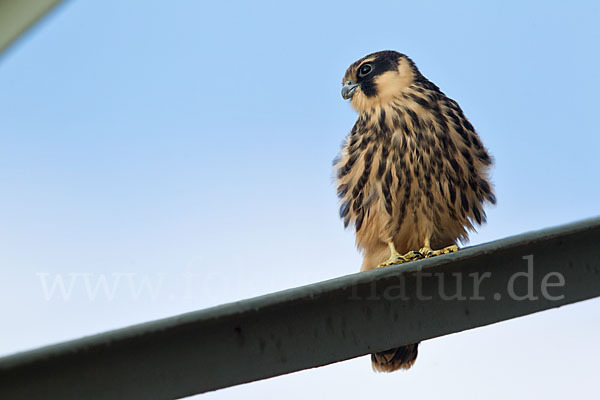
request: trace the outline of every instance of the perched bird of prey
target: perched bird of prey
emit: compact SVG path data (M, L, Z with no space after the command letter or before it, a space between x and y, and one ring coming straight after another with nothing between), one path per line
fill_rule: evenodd
M472 126L457 103L421 74L411 59L405 55L394 51L380 51L366 56L350 65L343 78L342 97L349 100L359 116L334 163L337 180L337 192L341 201L340 214L346 227L350 225L355 228L357 247L365 254L361 271L456 251L458 241L466 241L470 229L485 222L484 202L495 204L496 200L487 173L493 161ZM418 347L418 343L371 355L373 370L386 372L410 368L416 360Z

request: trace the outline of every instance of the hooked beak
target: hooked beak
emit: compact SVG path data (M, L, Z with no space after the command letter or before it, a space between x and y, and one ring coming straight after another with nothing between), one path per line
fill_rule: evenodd
M356 89L358 85L359 84L349 81L344 84L344 85L341 92L343 98L347 100L351 98Z

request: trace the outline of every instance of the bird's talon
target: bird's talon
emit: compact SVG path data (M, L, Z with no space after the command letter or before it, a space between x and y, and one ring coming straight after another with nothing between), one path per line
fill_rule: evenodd
M445 253L450 253L458 251L458 246L456 245L451 245L453 246L449 246L443 249Z
M420 251L424 256L426 258L430 258L439 255L446 254L458 251L458 246L454 245L438 250L433 250L428 247L423 247L425 248L420 249Z
M376 268L380 268L385 267L392 265L398 265L407 262L407 260L402 256L393 256L385 262L378 265Z
M424 256L420 251L414 250L412 251L410 251L403 256L407 261L419 260L424 258Z

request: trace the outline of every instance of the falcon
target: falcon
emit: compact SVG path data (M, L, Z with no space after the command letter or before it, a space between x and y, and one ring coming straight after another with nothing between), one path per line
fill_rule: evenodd
M497 202L487 173L493 160L458 104L420 73L414 62L406 55L393 51L381 51L366 56L350 65L343 78L342 97L349 100L359 116L334 163L341 218L346 226L354 227L357 246L364 256L361 271L457 251L457 243L466 241L470 230L485 222L484 204ZM385 372L410 368L416 360L418 348L417 343L371 355L373 370Z

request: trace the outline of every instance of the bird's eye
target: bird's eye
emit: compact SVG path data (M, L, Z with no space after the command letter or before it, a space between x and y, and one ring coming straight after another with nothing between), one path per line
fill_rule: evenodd
M359 77L364 77L371 73L371 72L373 69L371 65L369 64L365 64L361 66L359 70Z

